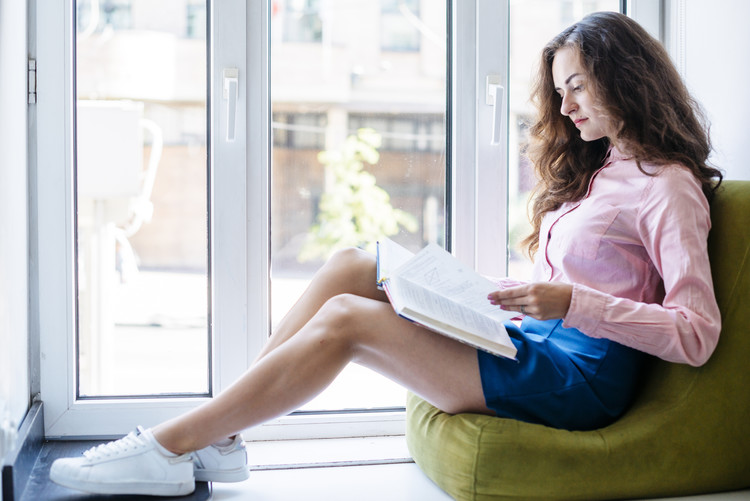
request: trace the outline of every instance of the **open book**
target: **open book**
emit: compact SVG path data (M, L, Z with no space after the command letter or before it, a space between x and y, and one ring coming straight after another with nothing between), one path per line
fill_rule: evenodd
M389 239L384 239L377 244L377 282L385 291L396 313L435 332L458 340L496 355L515 359L516 349L502 323L514 317L519 313L503 310L489 303L486 295L497 289L496 285L465 265L439 246L431 244L415 254Z

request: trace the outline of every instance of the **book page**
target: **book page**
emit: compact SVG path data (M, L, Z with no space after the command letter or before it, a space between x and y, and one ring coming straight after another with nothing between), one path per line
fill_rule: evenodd
M497 289L496 285L456 259L449 253L435 244L430 244L408 261L404 263L395 270L393 274L422 286L476 311L490 317L499 322L509 320L517 315L517 313L503 310L488 301L487 295Z
M378 284L391 277L394 270L414 256L415 254L387 237L377 242L377 280Z
M504 327L498 320L469 308L464 307L452 300L401 277L392 278L393 285L392 289L394 304L398 309L412 309L424 315L431 317L440 322L451 325L470 332L481 333L486 337L497 342L503 342L499 334L505 331Z

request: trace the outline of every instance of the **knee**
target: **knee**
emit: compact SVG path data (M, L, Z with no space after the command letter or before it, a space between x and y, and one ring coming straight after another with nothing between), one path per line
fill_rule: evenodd
M360 310L359 303L361 298L353 294L343 293L328 299L318 312L317 316L321 318L331 329L340 328L343 330L351 330L352 326L356 325Z
M335 267L349 269L355 267L368 266L374 263L374 256L371 254L361 249L353 247L349 247L337 251L328 259L328 264Z
M362 297L346 293L331 297L318 311L313 320L321 328L312 330L327 340L349 345L353 348L356 344L358 331L362 321Z
M376 262L375 258L372 254L357 248L349 247L338 251L331 256L325 265L329 272L335 273L344 277L349 277L350 280L355 280L361 277L366 277L373 280L376 267Z

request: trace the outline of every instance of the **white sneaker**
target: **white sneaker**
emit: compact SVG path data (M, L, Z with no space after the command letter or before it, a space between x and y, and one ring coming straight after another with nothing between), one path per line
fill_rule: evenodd
M246 445L238 433L234 439L226 444L217 443L200 450L193 452L194 470L194 476L197 481L230 482L239 482L249 478L249 471L247 463Z
M136 432L131 433L122 439L98 446L84 452L83 457L57 459L51 466L50 479L59 485L88 492L102 494L135 494L173 496L191 494L195 488L193 473L192 458L191 454L175 455L163 448L155 439L150 430L145 430L139 426Z

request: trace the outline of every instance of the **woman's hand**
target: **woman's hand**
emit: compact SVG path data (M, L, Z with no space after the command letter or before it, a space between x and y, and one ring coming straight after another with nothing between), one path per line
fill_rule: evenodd
M566 315L570 305L573 285L557 282L537 282L508 288L489 293L488 298L491 304L498 305L505 310L518 311L539 320L562 318Z

